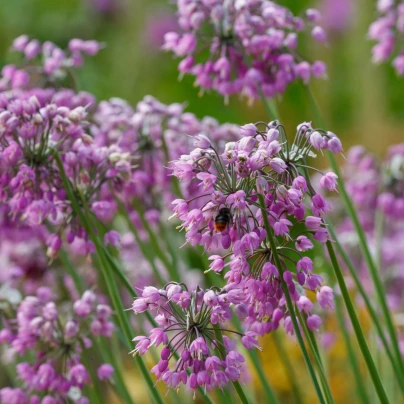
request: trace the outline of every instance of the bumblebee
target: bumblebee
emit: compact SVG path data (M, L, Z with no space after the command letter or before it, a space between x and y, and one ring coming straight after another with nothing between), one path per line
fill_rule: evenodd
M215 219L214 223L214 227L217 232L223 232L231 222L232 221L232 217L231 210L228 208L221 208L218 213L218 214Z

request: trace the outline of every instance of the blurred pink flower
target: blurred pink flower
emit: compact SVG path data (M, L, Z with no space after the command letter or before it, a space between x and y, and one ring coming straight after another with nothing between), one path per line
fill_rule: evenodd
M322 13L323 26L329 30L338 32L343 31L349 27L354 19L356 9L355 2L351 0L322 0L320 5L318 7Z
M148 46L151 51L160 51L161 46L164 44L164 36L167 32L174 31L178 29L177 22L175 16L171 13L167 11L159 11L155 10L155 11L149 14L146 21L145 25L145 29L143 35L143 41L146 46Z

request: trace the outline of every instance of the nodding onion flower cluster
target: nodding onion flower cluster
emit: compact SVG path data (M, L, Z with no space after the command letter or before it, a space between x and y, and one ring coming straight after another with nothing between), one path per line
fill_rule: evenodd
M119 197L125 204L133 221L140 222L132 203L135 198L142 204L148 221L153 224L157 221L165 200L170 202L173 198L173 187L163 161L175 159L188 150L192 138L202 133L210 133L213 141L219 146L226 139L238 139L238 129L231 124L221 125L214 119L209 117L199 120L193 114L185 112L182 104L165 105L152 97L145 97L133 110L124 100L114 99L96 104L94 97L89 93L48 87L46 81L35 82L35 76L29 76L24 86L11 86L0 93L0 203L7 207L9 216L30 226L39 226L45 223L57 229L47 240L49 258L55 258L64 239L85 254L93 253L94 247L87 234L79 224L63 184L62 172L54 157L57 153L80 206L85 203L96 217L103 222L111 221L116 211L115 197ZM14 40L13 48L25 52L29 64L21 72L37 66L40 74L44 73L32 54L34 45L24 36ZM91 41L72 40L71 51L89 53L86 46L97 46ZM115 232L108 232L104 243L119 246L119 235ZM16 66L6 66L2 71L6 74L16 70ZM196 191L192 189L181 189L179 193L187 195ZM163 202L156 206L156 200ZM81 52L79 45L84 47Z
M118 186L130 177L131 165L130 156L121 152L117 146L98 147L86 132L86 107L82 105L75 106L63 103L59 104L58 93L45 94L40 90L33 90L28 93L7 97L4 93L0 103L0 179L2 187L0 194L0 202L7 205L11 216L19 218L31 226L38 226L48 220L54 225L60 227L59 234L69 226L69 243L77 235L83 237L82 232L76 221L62 183L61 173L55 161L55 153L60 155L66 173L72 184L73 190L87 202L95 214L101 219L107 219L107 215L113 214L110 208L111 204L103 199L105 193L103 188L108 182ZM49 254L52 258L61 246L60 235L52 237L48 242ZM87 102L89 98L84 95L82 101Z
M404 144L399 144L389 148L385 159L381 162L362 146L355 146L348 151L346 165L344 169L347 175L345 180L348 192L357 208L360 221L366 235L368 244L381 260L381 276L385 286L389 306L396 312L403 310L404 302L402 291L404 280L402 268L403 256L402 246L404 242ZM361 255L356 234L350 219L343 215L339 221L338 232L345 251L348 253L365 287L372 294L372 286L369 280L366 264Z
M186 243L203 245L206 251L219 248L230 249L229 254L211 256L210 270L220 272L228 265L230 269L225 276L230 283L239 284L246 292L246 309L243 317L255 332L262 334L276 328L285 314L284 295L281 285L281 277L286 282L293 301L312 319L308 323L312 329L318 328L321 320L315 315L311 316L312 304L304 295L304 289L316 291L319 304L323 307L332 307L332 289L326 286L321 287L322 277L313 272L313 261L303 253L313 248L312 238L321 243L327 242L329 235L323 218L331 208L330 204L313 189L306 171L309 167L306 161L307 157L315 157L313 150L330 150L336 153L342 151L341 143L335 134L319 129L313 129L310 123L299 124L294 142L289 144L283 127L277 120L267 124L263 123L249 124L240 128L244 137L239 141L226 144L224 152L220 153L210 143L208 138L199 138L195 143L196 149L173 163L173 174L183 181L196 181L206 193L197 197L204 201L201 208L192 208L196 198L174 200L174 215L182 221L180 229L186 229ZM265 199L265 210L283 268L277 268L270 245L266 243L267 233L262 215L263 208L259 202L259 195ZM335 191L337 183L335 173L329 172L322 176L320 183L326 190ZM228 213L226 227L216 225L222 218L223 210ZM291 322L285 317L285 327L291 331Z
M66 239L70 244L77 238L88 244L87 249L91 253L92 247L87 235L79 225L63 185L62 172L54 157L59 155L64 170L80 203L84 202L89 205L89 209L101 220L109 220L114 214L112 197L109 189L111 185L117 190L121 190L124 184L129 180L132 169L132 155L125 153L115 144L99 146L95 138L88 134L90 123L86 120L90 109L95 103L94 96L85 92L75 92L69 89L47 87L47 82L35 82L35 76L28 77L28 81L22 86L11 85L12 89L3 89L0 94L0 203L7 208L9 216L30 226L40 226L45 222L57 228L57 232L51 235L47 241L49 257L54 258L62 244L62 233L66 232ZM19 70L14 66L5 66L2 71L4 77L16 71L27 71L37 66L40 74L44 73L35 63L35 40L30 41L24 36L14 40L13 48L25 52L26 59L33 65L25 66L23 70ZM69 47L73 58L79 65L81 53L95 54L100 45L93 41L72 40ZM117 241L107 237L107 242L113 243ZM67 58L62 66L68 67Z
M16 288L27 294L35 293L36 290L45 283L52 284L54 280L53 272L49 270L48 260L44 246L49 234L43 226L30 227L21 223L16 224L10 217L0 213L0 261L2 264L0 270L0 286Z
M173 188L169 172L166 167L170 161L178 158L189 150L193 139L199 135L208 133L215 145L222 145L225 139L235 140L240 138L238 128L234 125L228 124L220 125L214 118L206 117L200 120L193 114L184 111L184 105L177 103L166 105L151 96L146 96L134 109L124 101L116 98L100 103L94 115L95 125L92 126L92 132L99 146L117 145L125 152L135 156L136 171L134 170L122 196L132 217L138 222L137 216L133 209L132 202L134 198L140 201L146 214L152 223L160 216L159 211L173 200ZM183 187L179 193L187 195L194 194L198 189Z
M16 309L11 305L2 304L1 318L3 325L0 335L0 341L7 349L7 355L11 358L18 356L24 356L25 361L18 363L16 367L18 376L22 383L22 388L4 388L0 390L0 402L5 403L63 403L70 400L81 404L85 404L89 402L82 392L83 387L91 382L87 368L83 364L83 356L87 355L86 351L92 347L92 337L111 337L115 325L109 320L112 313L111 307L99 302L99 298L92 291L87 291L69 308L54 301L53 293L47 287L42 287L37 290L36 296L28 296L23 299ZM112 376L113 370L112 366L108 364L102 364L98 369L98 376L101 380L105 380Z
M138 336L134 338L137 343L133 353L143 355L152 347L164 346L161 352L161 358L151 371L166 384L169 389L178 389L181 384L187 385L194 390L199 386L205 390L217 387L221 389L230 381L237 381L243 377L245 359L236 349L236 343L225 334L240 336L244 347L248 349L259 348L255 333L250 331L242 333L227 329L224 325L233 315L232 306L236 306L244 300L244 292L235 285L223 289L215 288L204 290L199 288L189 291L185 285L171 282L160 290L150 286L143 289L141 297L135 300L132 306L134 313L138 314L149 310L154 314L157 327L151 330L149 336Z
M25 88L29 86L31 80L35 80L39 83L35 86L42 87L48 83L52 83L57 80L61 80L69 76L71 80L74 80L70 70L82 66L84 61L84 55L91 56L95 56L104 45L94 40L89 40L73 39L69 41L67 50L63 50L48 40L42 44L37 39L31 39L26 35L21 35L13 41L11 49L13 51L22 53L25 60L24 68L19 68L13 65L7 65L2 69L0 83L0 92L9 89Z
M404 76L404 46L400 41L404 32L404 2L391 0L377 0L377 10L379 14L378 19L370 25L368 33L369 38L378 43L372 48L373 62L378 63L388 61L393 55L394 57L392 64L398 75Z
M194 0L176 1L178 10L178 20L182 33L170 32L165 35L164 49L173 51L176 56L183 58L179 65L180 74L190 74L196 77L195 84L202 89L213 89L226 97L232 94L242 94L251 99L259 98L261 91L268 98L284 92L287 85L299 78L306 84L312 77L325 77L326 68L323 62L317 61L312 64L304 60L298 52L298 37L300 32L311 25L313 39L322 42L326 40L326 33L318 24L321 18L320 13L313 9L307 9L304 18L297 17L288 9L268 0L229 1L225 0L204 1Z

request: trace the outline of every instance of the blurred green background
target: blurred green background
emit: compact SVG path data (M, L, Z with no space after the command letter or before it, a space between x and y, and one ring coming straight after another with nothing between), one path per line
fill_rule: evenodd
M198 116L212 115L221 122L229 121L240 124L258 120L266 119L265 112L259 102L248 107L246 100L231 99L229 105L225 105L222 98L213 93L199 96L199 90L193 86L193 78L187 76L179 82L177 70L177 59L159 50L164 32L175 28L175 6L164 0L15 0L0 2L0 52L2 65L12 61L14 56L7 51L12 41L17 35L26 34L42 41L50 40L63 47L70 38L96 39L106 43L106 47L96 58L88 58L84 68L79 71L79 81L82 88L95 94L98 99L121 97L134 104L148 94L152 94L165 103L187 101L188 109ZM383 153L390 144L402 141L404 125L404 109L401 104L404 91L404 80L397 78L390 64L376 66L371 63L371 44L367 37L367 28L376 16L375 1L363 0L282 0L278 2L289 7L298 14L308 7L316 7L324 10L323 26L328 30L329 40L326 46L314 45L312 40L303 43L302 52L308 60L323 59L328 65L328 80L313 80L313 87L323 114L327 117L328 127L342 138L346 150L351 144L362 143L375 153ZM302 84L295 84L289 87L283 98L277 100L282 121L290 132L302 121L312 119Z

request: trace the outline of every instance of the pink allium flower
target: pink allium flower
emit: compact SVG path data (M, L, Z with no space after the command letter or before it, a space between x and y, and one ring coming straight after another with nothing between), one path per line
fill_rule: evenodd
M368 33L369 38L378 43L372 48L373 62L376 63L384 62L394 57L392 64L399 76L404 75L403 60L403 45L400 41L401 35L404 31L404 3L391 1L378 0L377 5L378 19L370 25Z
M326 39L326 33L319 25L320 15L317 10L309 9L304 18L297 17L288 9L268 0L246 1L241 5L236 2L225 2L216 0L204 3L195 0L177 1L178 19L181 32L168 32L165 36L165 42L163 49L171 51L177 56L183 58L179 66L180 72L195 76L195 84L203 89L213 89L226 97L232 94L241 93L251 99L259 98L262 92L267 98L283 93L289 84L300 77L306 84L312 75L318 77L325 74L324 70L297 57L298 39L302 30L311 30L311 35L316 40L323 43ZM199 57L200 49L209 48L210 56L208 60Z
M153 303L147 302L150 288L144 288L142 296L135 301L141 301L146 304L149 310L157 310L164 319L164 326L152 329L149 336L138 336L134 338L137 343L133 353L143 355L153 346L165 345L161 352L160 361L150 370L157 378L165 383L168 389L176 389L182 385L188 384L191 389L195 389L199 386L209 389L216 387L222 388L231 381L238 381L244 371L244 357L234 350L227 336L223 335L223 343L216 340L213 324L220 325L215 331L225 334L229 329L222 330L220 326L232 317L231 306L239 303L243 298L243 291L235 288L228 292L224 290L203 290L199 288L191 291L187 290L184 284L175 284L171 282L168 286L158 291L160 297ZM256 333L249 331L241 335L243 343L249 350L258 346ZM183 306L184 296L188 301L187 305ZM177 353L180 359L174 358ZM216 356L219 352L220 357Z
M88 371L81 362L83 351L89 348L92 344L91 338L101 336L110 337L114 327L110 319L112 311L108 306L100 303L98 297L92 291L86 291L79 300L73 303L74 311L65 302L60 306L57 301L53 301L53 293L48 289L42 286L35 296L28 296L23 299L16 310L14 319L3 324L8 332L9 336L1 340L1 344L10 345L17 356L24 355L25 361L21 361L16 367L18 375L25 385L22 390L5 388L0 391L1 402L27 402L28 398L34 400L36 394L41 394L51 390L54 403L62 402L69 399L69 389L74 388L81 392L84 386L90 382ZM110 377L114 371L111 365L105 364L98 369L99 380L104 380ZM77 313L77 307L87 305L86 312ZM96 332L92 331L94 322L99 323ZM16 401L7 401L9 397L14 397ZM64 367L60 367L60 359L64 362Z

